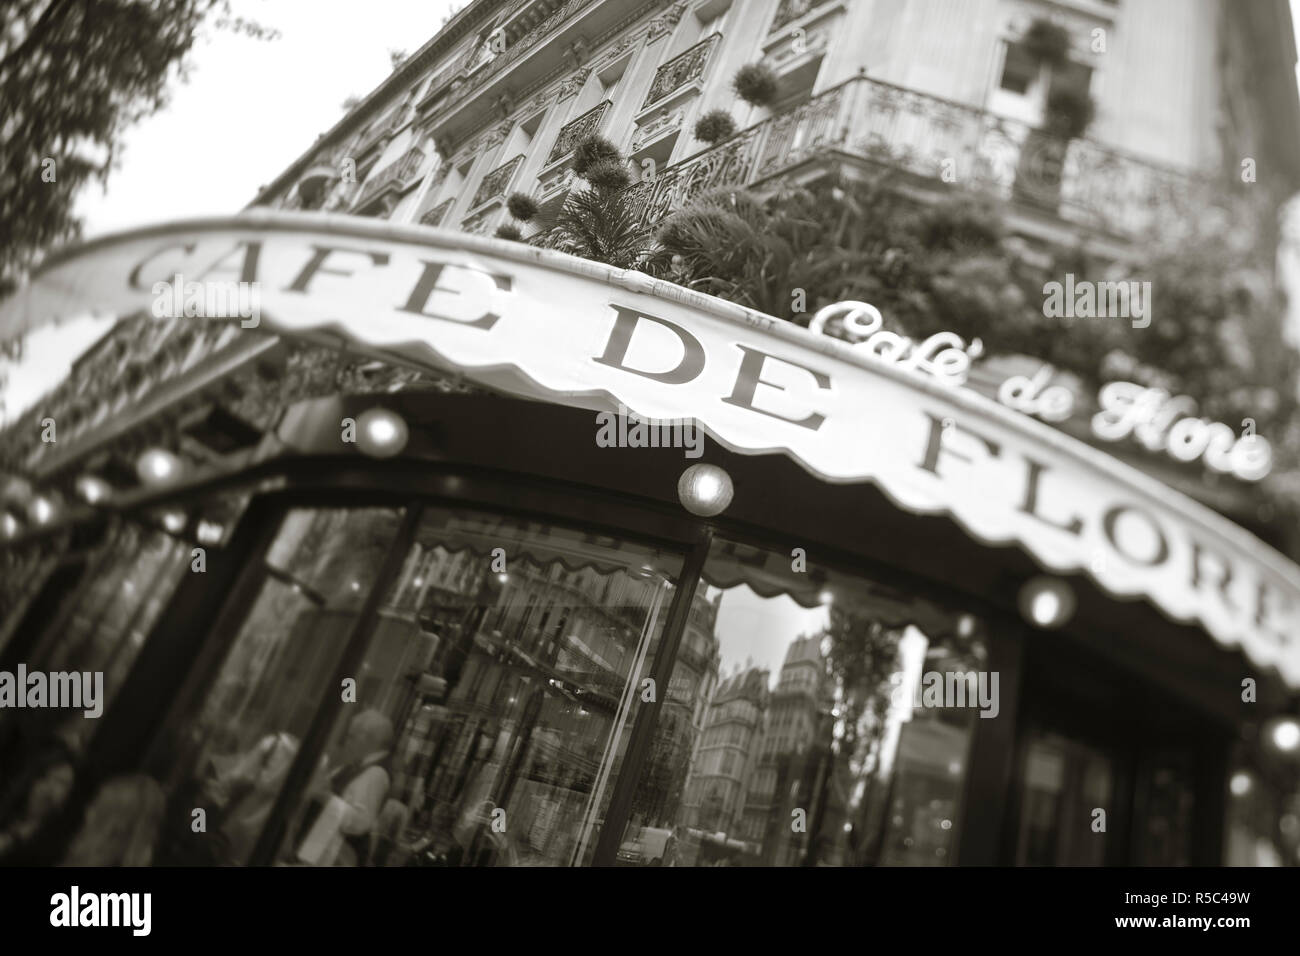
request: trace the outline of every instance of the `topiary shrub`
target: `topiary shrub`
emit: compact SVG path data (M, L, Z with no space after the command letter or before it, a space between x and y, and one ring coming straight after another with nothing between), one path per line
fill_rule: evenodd
M496 238L504 239L514 241L518 241L522 240L522 233L518 226L512 223L504 223L497 227L494 234Z
M621 158L601 160L589 166L583 176L586 181L598 189L609 190L622 190L631 184L631 175Z
M724 110L719 109L708 112L699 117L694 128L695 136L701 141L714 145L732 137L736 132L737 128L735 122L729 113Z
M1089 126L1094 116L1094 105L1091 99L1085 92L1069 87L1054 87L1049 93L1046 110L1046 127L1053 134L1069 139L1081 136Z
M590 167L602 161L611 160L620 160L621 156L616 146L608 140L596 134L592 134L580 141L574 149L572 167L577 176L586 178L586 174Z
M1063 27L1040 16L1032 22L1023 39L1024 45L1035 58L1054 66L1060 66L1065 64L1070 46L1069 32Z
M774 101L778 91L778 83L776 74L771 68L761 63L753 63L742 66L733 77L733 89L744 100L755 106L768 106Z
M509 213L516 220L526 222L532 219L539 211L539 206L535 199L527 194L520 192L514 192L507 197L506 206Z

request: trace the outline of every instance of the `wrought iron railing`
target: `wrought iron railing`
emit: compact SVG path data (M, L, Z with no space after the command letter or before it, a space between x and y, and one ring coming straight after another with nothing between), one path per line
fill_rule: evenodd
M652 81L642 108L646 109L701 77L708 62L710 53L721 39L721 34L714 33L677 56L664 63L658 68Z
M814 9L830 1L828 0L781 0L768 32L773 32Z
M419 220L420 224L432 226L441 226L448 212L455 203L455 198L453 197L426 211L422 214Z
M501 166L485 175L471 203L471 208L475 208L488 201L504 194L515 172L524 159L524 155L520 154Z
M551 165L572 152L580 140L599 129L602 118L611 105L611 101L605 100L568 123L561 129L546 161L546 165Z
M724 142L665 169L655 179L629 187L642 204L642 222L651 225L705 193L718 188L743 187L782 174L826 151L877 161L925 178L945 179L1047 212L1069 222L1131 238L1155 226L1161 216L1183 208L1193 192L1208 185L1205 178L1130 156L1085 139L1061 140L1031 126L980 109L858 76L785 113L767 119Z
M353 207L359 210L389 188L403 189L408 185L425 159L425 153L418 148L411 148L401 158L386 166L368 180Z
M355 150L358 155L364 154L368 149L382 138L396 131L401 125L405 117L406 104L404 100L392 106L369 126L358 142Z

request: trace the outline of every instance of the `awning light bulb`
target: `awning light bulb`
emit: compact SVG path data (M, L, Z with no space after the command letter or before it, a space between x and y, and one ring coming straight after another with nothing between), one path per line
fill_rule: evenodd
M1053 629L1063 626L1072 616L1076 605L1074 593L1067 582L1059 578L1045 575L1026 580L1019 593L1019 610L1026 621L1040 628Z
M362 452L374 458L389 458L400 454L404 449L409 439L409 427L403 418L393 411L382 408L371 408L357 417L357 445Z
M723 469L716 465L702 463L689 466L682 474L678 483L679 500L690 513L703 517L717 516L730 505L734 495L734 488L730 475Z

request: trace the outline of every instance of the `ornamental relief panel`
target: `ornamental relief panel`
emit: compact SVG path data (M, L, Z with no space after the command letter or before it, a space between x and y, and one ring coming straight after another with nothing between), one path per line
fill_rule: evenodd
M591 68L583 68L575 71L560 84L557 97L562 100L578 94L592 72Z
M652 20L647 31L647 42L653 42L657 39L671 32L685 13L688 4L682 2L677 2L669 10Z

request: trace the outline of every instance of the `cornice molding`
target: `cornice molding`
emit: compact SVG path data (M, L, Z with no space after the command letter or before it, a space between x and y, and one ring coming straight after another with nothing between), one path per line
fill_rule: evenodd
M320 155L344 148L348 137L358 132L388 100L421 82L430 68L470 31L503 9L511 5L512 0L473 0L383 81L268 184L261 189L248 206L256 205L292 186L298 175Z
M588 60L603 67L643 40L663 16L672 16L673 11L660 15L664 7L683 8L675 15L678 21L687 6L679 0L649 0L632 13L602 33L588 45ZM511 112L510 122L517 122L528 117L545 103L558 98L561 88L577 72L565 61L527 87L512 91L512 101L525 104ZM449 151L459 157L471 151L465 147L472 144L495 120L490 114L449 147Z

